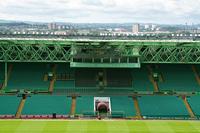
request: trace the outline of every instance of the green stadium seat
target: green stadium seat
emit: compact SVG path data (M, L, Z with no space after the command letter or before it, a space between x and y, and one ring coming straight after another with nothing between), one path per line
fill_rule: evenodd
M4 63L0 63L0 87L3 85L5 77L4 74L5 76L5 64Z
M51 114L55 113L59 115L68 115L70 111L71 103L71 98L67 98L66 96L62 96L46 95L34 95L32 96L27 98L22 114L23 115L53 115Z
M66 89L70 89L75 87L75 80L70 79L68 80L57 80L54 85L54 90ZM65 63L66 64L59 63L57 64L56 65L56 73L59 74L71 74L73 77L74 73L74 69L72 68L70 68L69 64Z
M139 91L153 91L154 89L152 83L150 81L148 75L149 77L147 69L145 65L144 64L141 68L137 69L133 69L132 72L133 82L133 86L134 90Z
M17 111L21 98L20 98L16 96L0 96L0 115L15 115L15 114Z
M74 88L75 87L75 83L74 80L69 80L67 81L56 81L54 85L54 89L56 90L57 89L67 89Z
M14 62L13 67L10 77L8 81L8 86L5 88L8 90L22 89L29 90L48 90L49 85L49 81L44 81L44 75L51 71L49 66L45 63L41 64L39 63L35 64L31 63L18 63L20 64L15 63Z
M117 117L122 116L126 117L130 117L130 116L132 117L136 115L136 111L134 107L133 99L129 97L125 96L112 96L110 97L111 103L111 110L112 110L111 112L112 116Z
M88 115L88 113L92 115L92 111L94 116L95 111L94 113L94 97L92 96L80 96L82 97L77 97L76 102L76 111L75 111L77 115L82 114L82 115L84 114Z
M192 96L189 98L187 98L192 110L193 110L194 114L199 117L200 115L200 102L199 104L200 100L200 96Z
M175 96L143 96L138 98L139 105L142 116L151 117L188 117L189 114L188 113L181 98L179 98Z
M195 78L194 74L192 70L191 65L159 65L159 69L163 76L164 80L164 82L159 82L159 89L162 91L170 90L171 91L200 91L200 87L197 82Z

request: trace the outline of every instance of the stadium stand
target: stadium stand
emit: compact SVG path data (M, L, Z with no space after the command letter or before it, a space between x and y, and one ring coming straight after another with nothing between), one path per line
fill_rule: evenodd
M109 99L111 99L111 108L112 112L111 113L113 117L116 117L116 115L122 115L124 117L132 117L136 115L136 111L134 107L133 99L131 97L123 96L113 96Z
M76 101L76 108L75 113L78 115L82 114L83 115L95 115L94 108L94 97L92 96L80 96L82 97L78 97Z
M42 95L34 95L32 96L27 98L24 108L22 112L22 115L52 115L54 113L58 115L68 115L70 111L71 99L72 98L68 98L65 96L60 96Z
M145 66L143 66L139 69L133 69L132 72L133 82L133 86L134 90L139 91L151 91L155 90L153 88L152 82L151 84L149 77L148 79L148 72Z
M48 90L49 84L49 83L48 79L45 79L45 74L47 75L50 70L50 66L46 64L40 64L38 63L37 65L29 63L24 63L16 64L18 63L13 63L13 68L10 77L8 81L8 86L5 88L8 90L20 89L33 90Z
M131 74L129 69L108 69L106 72L106 76L107 86L110 87L116 87L114 88L123 87L132 87L132 79Z
M192 110L193 110L194 114L198 117L200 117L200 106L199 102L200 100L200 96L192 96L188 98L187 98Z
M182 99L175 96L143 96L141 97L140 97L138 101L139 101L139 105L141 112L142 116L145 117L188 117L189 115L186 109L186 108L183 103Z
M20 102L20 98L16 96L0 96L0 115L10 115L14 116L17 111L18 106Z
M4 83L4 77L5 73L4 75L5 71L5 67L3 63L0 63L0 88L2 88Z
M88 69L78 69L77 71L76 69L75 75L76 79L75 84L76 87L96 87L97 85L97 79L98 69L90 69L92 70Z
M163 82L159 82L159 89L162 91L168 90L175 91L199 91L200 89L200 87L197 82L195 78L195 76L192 70L192 69L191 65L159 65L159 69L162 74L164 80Z
M45 115L52 116L53 114L69 116L73 115L76 116L97 116L97 112L94 111L94 96L106 96L110 97L111 103L111 117L127 117L136 118L147 117L158 118L162 117L169 118L189 118L190 114L186 105L189 103L195 116L200 116L200 109L198 105L199 97L197 96L192 96L186 99L175 96L137 96L134 91L151 92L155 91L155 86L153 86L152 79L149 78L155 72L161 75L164 81L156 81L160 91L170 90L168 91L181 91L188 92L199 91L199 86L194 72L191 65L157 65L156 69L155 67L148 68L147 65L142 65L141 69L128 69L120 71L117 69L105 69L106 77L106 83L102 90L100 89L97 76L100 69L78 69L70 68L68 64L58 64L54 65L45 63L43 64L39 63L32 65L32 63L13 63L6 90L22 89L29 90L41 90L48 91L51 79L49 79L49 73L55 73L56 77L52 93L53 95L29 95L24 102L25 103L22 109L19 108L21 98L6 96L0 96L0 99L2 103L2 109L0 109L0 115L10 115L15 116L18 110L19 112L18 116L22 115L22 118L29 116ZM0 74L1 82L3 85L4 79L4 65L0 63ZM56 96L55 94L60 91L61 96ZM8 111L7 104L12 109ZM127 97L133 95L136 97ZM197 65L195 69L199 69ZM67 96L63 96L64 93ZM75 99L71 98L75 96ZM20 119L21 117L15 117Z
M67 89L74 88L75 86L74 71L72 68L70 68L68 64L56 64L56 75L57 77L54 88L55 90L60 89Z

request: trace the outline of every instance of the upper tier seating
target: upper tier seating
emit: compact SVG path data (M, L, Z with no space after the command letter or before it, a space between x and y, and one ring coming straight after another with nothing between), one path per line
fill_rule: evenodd
M50 85L50 81L45 79L48 73L53 71L53 64L41 63L12 63L13 67L10 75L8 81L8 86L4 89L11 90L21 89L32 90L38 90L47 91ZM70 68L69 63L57 63L56 66L56 73L61 76L56 80L54 85L54 89L59 91L64 89L64 91L69 89L70 93L73 88L75 92L82 93L81 90L85 93L90 92L94 92L99 90L98 86L99 84L97 76L102 69L95 69L75 68ZM127 93L135 91L154 91L154 87L149 78L149 73L146 65L142 65L139 69L133 68L135 69L110 69L106 70L107 75L106 76L106 88L104 92L105 94L108 92L116 92L116 93L120 92L122 88L126 88ZM158 65L157 71L161 74L163 78L163 82L159 81L158 83L158 87L160 91L167 91L165 90L174 91L200 91L200 85L198 85L191 67L191 65L168 65ZM2 62L0 66L1 67L0 72L0 84L3 85L4 79L4 65ZM65 75L63 80L62 77L63 73ZM88 89L91 87L95 89L92 90ZM116 91L112 91L113 87Z
M192 70L191 65L159 65L159 69L162 74L164 81L165 82L159 82L159 88L161 91L164 90L181 91L200 91L200 87L197 82L195 78L194 74Z
M32 96L27 98L26 100L22 114L23 115L53 115L51 114L56 113L58 115L68 115L70 111L71 102L71 98L67 98L66 96L61 96L43 95L34 95Z
M16 96L0 96L0 115L15 115L15 114L17 111L20 101L21 98L20 98Z
M106 72L106 77L107 87L113 87L117 88L122 87L127 87L131 88L132 86L132 79L131 75L132 76L129 69L108 69Z
M143 96L138 98L139 104L140 109L142 116L153 117L174 117L183 117L188 116L188 113L181 98L179 98L175 96Z
M74 69L72 68L70 68L69 64L65 63L66 64L56 64L56 74L60 75L62 74L66 74L66 80L61 80L57 79L55 83L54 87L55 91L57 89L67 89L74 88L75 86L74 73Z
M192 96L189 98L187 98L192 110L193 110L193 111L195 115L200 116L200 96Z
M0 63L0 89L3 85L4 81L5 77L4 79L5 75L4 77L5 73L5 67L4 63Z
M132 69L133 85L134 90L141 91L152 91L154 90L153 87L152 83L150 81L148 75L149 77L147 69L145 65L144 65L139 69Z
M44 75L47 74L53 70L50 69L50 65L48 65L44 63L40 64L41 63L13 63L13 68L10 77L8 81L8 86L5 88L9 90L15 89L19 89L34 90L48 90L49 85L49 81L44 81Z

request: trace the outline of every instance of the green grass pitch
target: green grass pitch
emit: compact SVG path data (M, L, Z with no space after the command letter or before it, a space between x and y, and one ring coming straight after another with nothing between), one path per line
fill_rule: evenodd
M169 120L163 121L157 121L159 120L151 121L140 121L134 120L136 121L114 120L108 120L104 121L104 120L100 121L96 120L82 120L78 121L76 120L72 121L64 120L0 120L0 133L200 133L200 121L167 121Z

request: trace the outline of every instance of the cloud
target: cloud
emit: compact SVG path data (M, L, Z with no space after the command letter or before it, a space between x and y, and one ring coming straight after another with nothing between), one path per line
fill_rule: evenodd
M200 17L200 8L197 6L200 5L200 0L0 0L0 19L32 21L41 21L45 22L50 21L79 22L132 22L145 22L168 23L199 23Z

